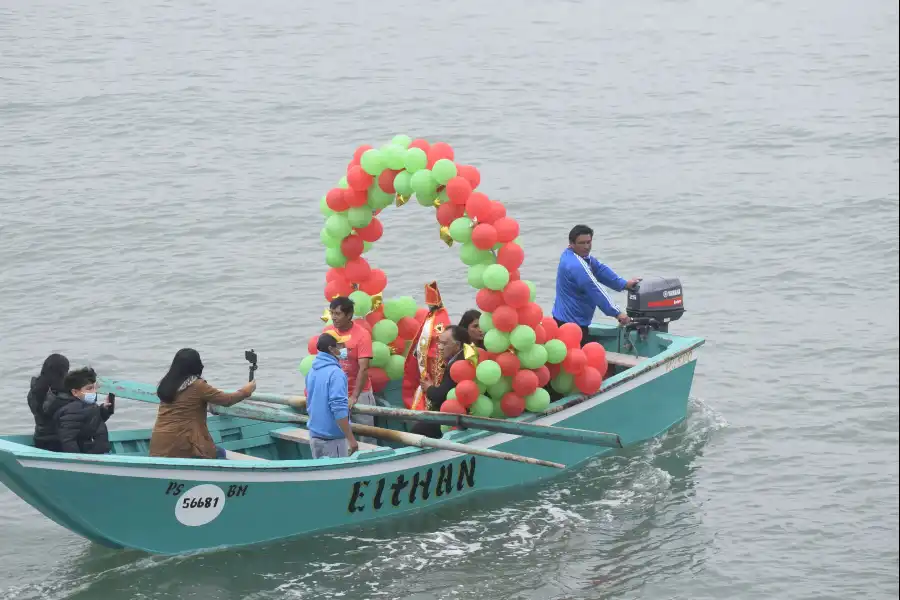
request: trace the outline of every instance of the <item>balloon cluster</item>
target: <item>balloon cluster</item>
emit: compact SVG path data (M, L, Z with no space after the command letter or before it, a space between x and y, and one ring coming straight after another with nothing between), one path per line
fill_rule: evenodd
M479 324L485 334L483 350L454 364L449 374L456 384L440 410L481 416L516 417L526 410L540 413L551 403L548 387L565 396L576 390L588 395L599 391L607 366L604 347L594 342L581 347L581 328L571 323L560 326L535 303L535 285L519 276L525 256L519 241L519 223L506 215L506 206L477 190L481 175L475 167L454 162L454 150L448 145L400 135L378 149L365 145L356 149L344 178L321 199L320 208L327 221L319 236L326 250L325 300L347 295L354 303L356 320L373 333L373 357L369 373L376 391L382 390L389 380L402 379L405 354L428 312L409 297L383 299L387 276L361 256L384 234L378 215L390 205L403 206L414 195L420 205L434 208L441 238L449 247L458 242L461 261L468 266L468 283L477 290L476 303L483 312ZM301 373L309 372L317 336L309 342L309 354L301 364Z

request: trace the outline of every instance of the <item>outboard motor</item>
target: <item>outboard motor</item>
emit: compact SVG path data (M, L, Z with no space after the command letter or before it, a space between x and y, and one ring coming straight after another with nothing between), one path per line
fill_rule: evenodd
M627 331L636 330L642 339L646 339L650 329L667 333L669 323L680 319L685 310L683 300L683 290L679 278L652 277L644 279L637 284L633 290L629 290L626 309L626 313L634 322L625 327Z

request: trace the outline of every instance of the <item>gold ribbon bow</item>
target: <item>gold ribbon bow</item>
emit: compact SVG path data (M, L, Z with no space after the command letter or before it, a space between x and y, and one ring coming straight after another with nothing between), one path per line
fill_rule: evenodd
M440 238L448 247L452 247L454 240L450 234L449 227L445 226L441 226L439 232Z
M370 313L376 311L383 306L383 293L379 293L371 296L371 308Z
M404 197L399 193L396 194L395 203L396 207L400 207L407 203L410 200L411 196Z
M331 318L331 313L330 308L326 307L323 313L320 318L323 322L327 323Z
M478 363L479 356L477 348L471 344L463 344L463 353L464 359L472 364L472 365L477 367Z

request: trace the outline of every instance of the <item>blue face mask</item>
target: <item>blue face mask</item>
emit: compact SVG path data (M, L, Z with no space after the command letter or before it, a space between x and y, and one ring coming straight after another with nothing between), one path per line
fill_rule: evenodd
M341 360L347 360L348 358L348 350L345 348L341 348L339 351L338 358Z
M83 400L86 403L91 404L95 404L97 400L97 395L94 391L89 393L85 393Z

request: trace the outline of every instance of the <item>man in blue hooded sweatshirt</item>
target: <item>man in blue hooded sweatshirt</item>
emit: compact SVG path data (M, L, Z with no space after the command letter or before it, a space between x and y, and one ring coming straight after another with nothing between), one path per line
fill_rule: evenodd
M307 426L310 433L310 445L313 459L346 457L358 451L358 444L352 432L349 421L348 379L341 367L340 360L346 360L347 349L343 346L347 339L339 336L336 331L330 331L320 335L317 342L317 353L306 379L307 410L309 417Z
M569 245L561 256L558 268L556 283L556 296L551 314L558 324L575 323L582 329L582 346L590 341L589 328L593 318L595 308L599 307L605 315L616 318L620 324L627 324L630 320L626 313L613 303L603 286L619 291L633 288L641 279L626 280L618 275L609 267L590 255L592 244L593 230L585 225L577 225L569 232Z

